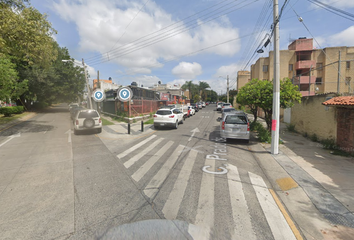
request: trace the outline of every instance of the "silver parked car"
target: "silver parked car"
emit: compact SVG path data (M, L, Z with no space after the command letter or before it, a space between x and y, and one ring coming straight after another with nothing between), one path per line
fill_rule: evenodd
M225 114L223 119L221 120L220 127L220 135L222 138L229 139L242 139L247 141L248 144L250 137L250 124L246 114L244 112L240 112L236 111L238 112L231 112L227 114Z

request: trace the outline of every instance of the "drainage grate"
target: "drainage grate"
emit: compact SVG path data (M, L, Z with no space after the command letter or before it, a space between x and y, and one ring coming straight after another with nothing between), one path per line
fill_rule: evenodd
M347 217L340 214L332 213L325 213L327 214L323 214L325 218L331 222L333 224L338 225L342 225L348 227L354 228L354 221L347 218Z

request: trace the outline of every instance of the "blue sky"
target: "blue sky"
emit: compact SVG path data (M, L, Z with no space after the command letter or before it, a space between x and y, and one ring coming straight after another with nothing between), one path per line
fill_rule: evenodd
M116 84L127 85L134 81L145 87L152 86L159 81L163 83L178 84L191 80L195 83L202 81L208 82L212 89L218 92L226 92L226 76L229 75L231 89L235 88L237 71L244 69L250 70L250 65L260 57L266 57L273 47L273 43L269 44L262 54L253 54L270 31L273 20L273 0L181 0L175 1L159 0L30 0L31 5L42 13L46 13L50 22L58 32L54 37L61 47L67 47L72 57L80 62L83 57L88 66L91 79L97 78L97 69L100 73L100 79L112 78ZM307 0L288 0L280 20L280 49L286 49L290 41L300 37L315 38L314 45L317 49L333 46L354 46L354 21L332 13L311 3ZM319 0L322 2L351 13L354 13L354 0ZM279 0L279 12L282 7L285 0ZM298 15L302 18L303 22L298 21Z

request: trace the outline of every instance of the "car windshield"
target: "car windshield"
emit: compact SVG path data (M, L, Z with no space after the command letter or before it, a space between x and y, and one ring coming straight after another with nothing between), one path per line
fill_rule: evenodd
M80 112L78 118L88 118L99 117L98 113L95 111L82 111L84 112Z
M171 111L169 110L159 110L155 113L158 115L170 115L171 113Z
M225 123L228 124L247 124L247 120L246 116L238 115L228 115L225 120Z

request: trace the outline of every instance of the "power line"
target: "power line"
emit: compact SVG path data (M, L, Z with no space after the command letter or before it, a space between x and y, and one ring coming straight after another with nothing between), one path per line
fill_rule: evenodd
M138 38L131 42L119 47L114 50L113 51L119 50L120 49L128 45L133 43L138 42L138 41L155 34L159 34L165 30L180 23L183 23L179 26L183 26L184 25L184 21L198 15L203 12L222 4L225 2L229 1L230 0L225 0L221 2L211 6L185 18L181 20L169 25L154 32L148 34L139 38ZM100 58L102 56L100 55L108 54L111 52L112 52L110 49L110 51L103 53L102 54L87 58L88 59L96 58ZM220 6L222 7L227 6L227 5L231 3L227 3L226 5ZM215 11L214 9L212 12ZM219 10L220 8L220 7L218 8ZM204 16L203 14L202 16ZM192 20L193 22L193 19Z
M343 10L337 8L330 5L329 5L317 0L307 0L310 2L326 10L344 18L349 20L354 21L354 14L352 14Z
M206 18L208 20L207 21L195 23L191 24L187 29L183 29L182 31L176 31L168 34L164 36L157 36L153 37L148 41L144 40L144 41L140 43L142 45L134 46L129 47L131 48L124 49L119 52L114 53L113 56L111 55L110 59L102 60L92 60L90 61L90 65L94 65L100 63L107 62L113 59L123 56L141 49L146 47L157 43L177 35L181 33L197 27L201 25L211 21L215 19L230 13L245 7L259 0L254 0L254 1L241 6L237 5L235 5L229 8L216 13ZM236 8L234 7L238 7L238 8L231 10L229 9ZM218 14L220 14L220 15L213 17ZM243 3L248 1L245 0ZM175 30L173 29L172 29L168 31ZM211 16L212 18L210 19Z

